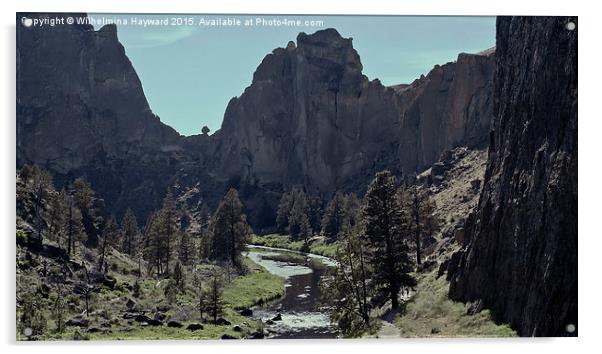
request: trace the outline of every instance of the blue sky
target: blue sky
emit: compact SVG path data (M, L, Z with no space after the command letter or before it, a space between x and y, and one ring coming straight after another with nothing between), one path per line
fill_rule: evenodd
M343 37L353 37L354 47L359 53L364 69L364 74L371 79L378 78L386 85L412 82L422 74L426 74L434 65L454 61L460 52L476 52L495 46L495 17L355 16L308 16L220 15L135 15L89 14L94 18L118 19L127 20L127 24L118 25L118 36L141 80L151 108L162 120L184 135L198 134L202 126L207 125L213 132L220 128L227 103L232 97L239 96L251 82L254 71L264 57L276 47L283 47L300 32L312 33L323 28L336 28ZM322 26L244 26L244 20L255 21L258 16L267 20L273 19L316 20L324 22ZM132 25L131 18L159 19L170 18L175 16L183 18L194 17L193 25L162 25L148 26ZM198 25L201 19L209 20L235 18L242 21L242 26L210 26Z

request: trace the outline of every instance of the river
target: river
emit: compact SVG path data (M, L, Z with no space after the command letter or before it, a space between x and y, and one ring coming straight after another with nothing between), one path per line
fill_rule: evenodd
M335 338L339 335L336 326L330 323L328 313L319 310L319 300L320 294L319 281L328 268L335 265L333 260L322 256L311 254L305 254L288 250L249 245L246 256L266 269L271 273L285 278L285 293L282 298L265 306L253 308L253 317L264 321L265 329L268 334L267 338Z

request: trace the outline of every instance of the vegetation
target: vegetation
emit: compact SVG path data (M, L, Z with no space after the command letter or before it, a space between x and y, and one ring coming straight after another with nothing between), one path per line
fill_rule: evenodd
M395 322L399 329L401 336L406 337L505 337L516 336L515 332L507 325L497 325L492 319L489 310L484 310L471 314L469 310L470 304L464 304L450 300L447 295L449 284L444 277L436 278L436 270L419 276L415 294L405 305L405 309Z
M285 249L294 251L311 253L332 258L336 255L337 244L333 242L333 244L325 242L324 238L316 237L313 238L308 241L309 247L305 250L303 241L293 241L289 235L272 234L268 235L251 235L250 244L260 246Z
M24 167L17 176L17 311L18 339L122 339L217 338L226 334L236 337L248 336L264 328L261 323L239 314L239 310L269 301L284 295L284 280L241 256L251 232L236 191L231 189L213 215L204 207L206 218L199 233L189 233L181 227L185 214L171 193L167 192L161 208L150 215L141 230L132 210L127 209L119 225L113 216L103 219L96 208L94 191L84 179L76 179L57 193L47 172L37 167ZM96 235L94 242L87 242L89 229ZM186 329L189 324L196 326L194 330ZM238 329L233 330L234 322Z
M246 221L246 217L242 211L242 204L235 189L230 189L218 207L216 211L211 224L212 238L211 252L210 256L212 260L228 262L239 269L242 265L240 255L250 237L250 228Z

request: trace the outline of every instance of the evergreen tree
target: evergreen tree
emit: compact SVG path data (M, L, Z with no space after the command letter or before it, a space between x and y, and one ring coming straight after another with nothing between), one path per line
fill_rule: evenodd
M100 259L98 267L98 271L102 271L103 267L107 268L106 265L106 257L110 247L115 247L118 241L119 237L119 228L114 216L112 216L105 225L101 234L100 247Z
M179 227L177 224L179 218L176 208L175 201L171 192L169 190L163 201L163 206L160 212L160 216L158 220L162 236L164 239L161 244L164 248L163 254L165 258L165 272L168 276L170 274L169 267L176 234L179 232Z
M209 286L205 295L206 301L206 312L213 318L213 322L216 323L218 318L223 312L223 302L222 298L223 290L223 282L222 277L217 267L214 266L211 271L209 282Z
M342 230L346 227L354 227L358 223L359 215L361 207L361 203L354 192L344 196L343 205L343 221Z
M125 213L122 220L121 224L121 228L122 242L121 248L123 252L129 255L134 256L137 254L137 250L140 246L140 232L136 218L132 210L128 208Z
M322 209L322 200L317 196L308 197L308 216L310 225L313 233L320 233L321 229Z
M308 249L308 242L311 235L311 227L309 222L307 200L304 193L301 193L296 196L289 219L289 232L292 240L304 240L304 249Z
M399 307L398 294L403 286L413 286L416 282L409 274L413 268L412 262L410 257L407 236L403 231L407 226L408 221L403 212L402 203L397 190L395 177L387 170L376 174L367 191L362 210L366 237L371 247L371 254L369 258L374 272L373 282L379 286L379 291L386 294L390 298L393 310Z
M435 207L426 194L420 191L418 187L416 186L410 188L410 200L406 203L411 220L410 226L413 232L416 251L416 261L419 266L422 262L422 240L425 235L431 235L435 233L439 226L439 222L434 215Z
M230 261L235 267L240 268L241 264L240 257L241 253L244 249L250 237L250 228L246 221L246 217L242 210L243 206L238 196L238 192L234 189L230 189L218 207L213 217L212 228L212 232L213 242L211 259L221 261Z
M46 227L46 223L44 219L47 213L47 208L46 206L50 199L50 198L54 191L53 181L51 175L44 169L35 165L33 166L27 166L22 169L22 176L26 182L26 188L32 197L33 207L34 226L38 242L41 243L43 239L43 232Z
M59 193L55 195L51 198L50 217L50 226L49 232L51 236L57 243L61 247L65 230L66 221L67 213L67 200L68 196L64 188Z
M172 279L173 279L177 288L181 291L185 290L185 275L184 270L181 264L179 262L175 265Z
M339 234L339 241L335 258L338 264L330 271L329 276L322 283L322 301L331 308L331 319L338 324L338 328L347 336L354 336L370 325L370 314L372 307L372 299L374 291L371 281L372 271L367 257L369 253L366 239L362 237L358 228L352 228L347 226Z
M181 232L179 246L179 255L178 260L184 265L188 266L193 264L195 256L194 253L195 247L192 239L190 235L186 232Z
M324 213L322 220L322 234L326 236L329 242L335 242L338 234L342 229L344 224L345 218L345 197L342 192L337 192L329 203Z
M100 225L102 225L102 219L96 217L94 213L93 206L94 196L95 194L89 183L82 178L78 178L73 181L72 185L71 192L75 206L80 211L85 232L88 237L87 240L87 244L94 247L98 245L98 239L100 236Z
M66 236L67 248L67 252L70 256L75 249L75 246L79 241L82 245L87 239L87 234L86 234L82 220L82 215L80 210L75 204L73 196L67 196L66 203L66 208L65 225L64 227Z
M291 212L294 200L294 192L286 192L282 194L280 202L278 207L276 220L278 233L284 234L288 231L290 212Z
M208 306L207 292L204 291L203 284L203 279L199 274L195 273L193 277L193 284L195 288L197 299L197 310L199 311L200 319L203 320L203 314L205 310Z

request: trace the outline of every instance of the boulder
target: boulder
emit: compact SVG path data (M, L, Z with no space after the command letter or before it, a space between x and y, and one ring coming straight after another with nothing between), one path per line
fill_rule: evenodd
M240 339L229 334L226 333L222 335L221 338L222 339L226 340L231 339Z
M187 330L192 331L203 330L203 328L204 328L202 324L189 324L186 328Z
M231 322L227 320L222 317L219 317L215 322L216 325L224 326L227 325L231 325Z
M279 313L274 317L273 316L272 321L281 321L282 319L282 317L280 313Z
M250 339L261 339L265 338L265 334L264 333L259 331L254 331L256 332L252 332L248 337Z
M253 315L253 313L252 309L248 308L246 308L244 309L239 312L240 314L240 315L249 317Z
M242 330L242 329L239 325L235 325L237 326L234 326L232 330L235 332L241 332Z
M155 319L148 319L150 320L146 321L150 326L163 326L163 322L159 320Z
M126 303L126 307L128 310L132 310L137 304L133 299L129 298Z
M68 320L66 323L67 326L76 327L88 327L89 323L88 319L84 318L75 318Z
M179 328L183 327L183 324L177 321L172 320L167 323L168 328L169 327L174 328Z
M146 322L148 323L151 319L151 318L143 314L138 314L140 315L136 315L134 319L138 322Z

